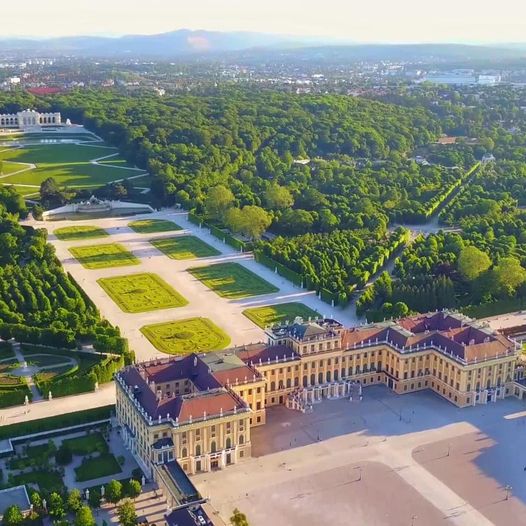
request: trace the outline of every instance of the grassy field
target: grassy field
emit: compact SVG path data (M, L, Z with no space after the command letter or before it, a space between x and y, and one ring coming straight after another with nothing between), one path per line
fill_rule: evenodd
M182 320L149 325L142 327L141 331L152 344L159 350L168 354L184 354L194 352L204 352L223 349L229 345L230 339L227 334L208 319L197 317Z
M65 489L62 477L58 472L47 470L45 471L34 471L13 476L13 485L34 484L38 485L40 491L53 492L57 492L62 493Z
M87 246L73 247L69 249L71 253L85 268L92 269L96 269L123 266L136 265L140 263L139 259L121 245L116 243L111 244L93 245Z
M9 176L1 179L2 184L29 185L39 185L49 177L53 177L57 182L59 186L66 184L71 187L81 187L100 186L114 180L126 178L139 174L136 170L119 169L115 168L118 158L112 158L113 163L100 166L89 162L90 160L108 155L117 152L115 148L100 146L84 146L73 144L49 144L44 143L36 145L26 146L20 148L10 148L6 150L0 151L0 160L35 164L36 168L22 173Z
M220 252L195 236L178 236L152 240L149 242L169 257L176 260L181 260L208 257L219 255Z
M85 456L97 452L103 454L108 452L108 445L99 431L95 433L91 433L87 435L75 438L63 440L63 444L69 448L73 454Z
M182 230L182 228L174 222L166 220L152 219L145 219L134 221L129 223L128 226L138 233L151 233ZM137 182L137 186L142 186L139 182ZM137 181L140 181L142 180L137 178Z
M135 313L185 306L189 302L177 292L157 275L149 273L138 274L99 279L98 282L106 292L124 312Z
M8 161L4 161L2 168L2 173L1 171L0 176L5 176L24 169L28 167L27 166ZM1 151L0 154L1 156Z
M288 303L245 309L242 313L257 325L262 328L278 323L282 323L288 321L293 321L296 317L300 317L306 320L310 317L313 318L319 317L319 313L300 303L296 302Z
M110 452L97 457L88 459L84 459L79 467L75 468L76 478L76 482L82 482L121 473L121 468L116 459Z
M189 269L190 273L204 284L215 292L220 296L231 299L236 299L277 292L279 289L261 278L238 263L223 263L215 265Z
M75 226L59 228L54 230L53 233L58 239L65 241L79 240L103 237L109 236L108 232L101 228L93 226L87 225L81 226Z

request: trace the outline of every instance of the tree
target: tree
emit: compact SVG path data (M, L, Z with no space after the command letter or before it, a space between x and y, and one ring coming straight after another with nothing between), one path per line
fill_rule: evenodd
M403 302L398 302L393 305L392 310L392 317L395 318L401 318L407 316L409 313L409 309L407 305Z
M319 211L318 220L319 231L330 231L337 227L339 223L338 217L332 213L329 209L324 208Z
M2 520L2 526L19 526L23 523L24 519L23 515L19 506L17 505L10 505L5 511Z
M117 503L121 500L122 496L122 483L116 480L111 480L106 487L105 496L108 501L112 503Z
M285 187L281 186L276 183L274 183L269 186L265 192L264 197L265 202L269 209L281 209L290 208L294 204L294 200L289 190Z
M68 446L63 443L57 451L56 451L55 455L55 459L58 465L63 466L68 465L72 460L72 453Z
M226 211L233 205L235 199L231 190L223 185L218 185L210 188L208 191L203 204L205 212L208 216L218 220L222 220Z
M40 186L40 193L42 205L46 208L52 208L56 207L61 206L66 203L66 196L64 192L59 188L54 178L50 177L42 182Z
M233 510L233 514L230 518L230 522L231 522L233 526L249 526L249 524L246 515L242 513L236 508Z
M131 479L127 482L125 492L130 498L134 499L140 495L141 493L142 488L140 482L134 479Z
M125 500L118 508L118 512L119 522L121 526L135 526L137 523L137 516L134 504L129 500Z
M67 500L67 509L72 513L77 513L81 509L82 505L82 498L81 494L79 490L75 488L69 494Z
M515 292L517 288L526 282L526 269L523 268L517 259L510 257L506 257L499 260L498 264L492 269L491 276L491 289L494 294L502 296L512 296Z
M33 506L33 509L38 512L42 509L42 499L39 493L35 491L31 494L30 501Z
M74 526L95 526L96 524L91 509L85 505L80 507L76 513L74 524Z
M458 269L463 278L468 281L472 281L474 280L491 266L491 260L487 254L474 246L467 246L461 250L458 260Z
M55 492L50 494L48 506L49 515L55 519L61 519L65 514L64 504L61 495Z

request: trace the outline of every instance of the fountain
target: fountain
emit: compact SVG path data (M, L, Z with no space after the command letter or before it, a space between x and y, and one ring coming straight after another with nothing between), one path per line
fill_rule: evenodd
M10 371L10 373L16 376L25 377L30 377L34 375L39 371L38 367L28 365L27 361L23 360L25 361L22 361L20 366Z

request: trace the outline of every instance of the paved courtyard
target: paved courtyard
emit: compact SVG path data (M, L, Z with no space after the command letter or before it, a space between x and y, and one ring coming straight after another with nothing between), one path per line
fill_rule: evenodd
M264 332L241 313L244 309L261 305L299 301L326 316L334 316L347 325L355 324L356 320L350 309L344 311L331 307L317 298L314 292L300 289L255 261L251 255L241 254L211 235L208 231L190 223L185 212L168 210L152 214L77 221L32 222L36 228L46 227L49 231L49 241L55 246L58 258L98 307L102 315L119 327L140 360L162 355L139 331L142 326L156 323L200 316L209 318L230 336L233 345L241 345L264 340ZM186 298L189 302L188 306L141 313L124 313L102 289L96 281L101 278L144 272L156 273ZM97 244L97 240L89 239L73 241L60 241L52 232L57 228L90 224L105 228L112 236L104 238L104 243L119 243L141 260L141 264L130 268L109 268L92 270L84 268L68 251L69 247ZM280 289L277 293L235 300L223 299L186 271L189 268L222 262L237 262ZM196 236L220 251L220 255L201 259L179 260L171 259L152 245L149 240L190 234ZM131 222L142 218L171 220L183 227L180 231L138 234L126 225Z
M513 397L490 405L459 409L429 392L399 396L380 386L365 388L363 402L325 401L315 406L311 414L303 414L280 407L270 409L267 414L268 423L252 432L253 459L219 472L201 474L192 478L202 494L211 497L211 505L226 519L236 506L248 515L250 525L311 526L330 524L336 526L422 526L450 524L459 526L526 525L526 451L521 447L526 438L526 405ZM512 486L507 500L506 485Z

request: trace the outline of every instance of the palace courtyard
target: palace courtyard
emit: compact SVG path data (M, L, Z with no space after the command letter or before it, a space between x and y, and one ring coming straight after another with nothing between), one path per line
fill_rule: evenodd
M513 398L471 408L459 409L428 391L400 396L381 386L364 388L362 402L353 402L343 399L318 403L311 414L302 414L280 406L267 410L267 424L252 430L252 459L221 471L205 473L192 478L203 495L211 496L211 504L225 520L236 506L246 514L251 525L283 524L289 526L317 526L322 523L337 526L435 526L443 525L484 526L526 525L526 452L522 446L526 438L526 407L523 402Z

